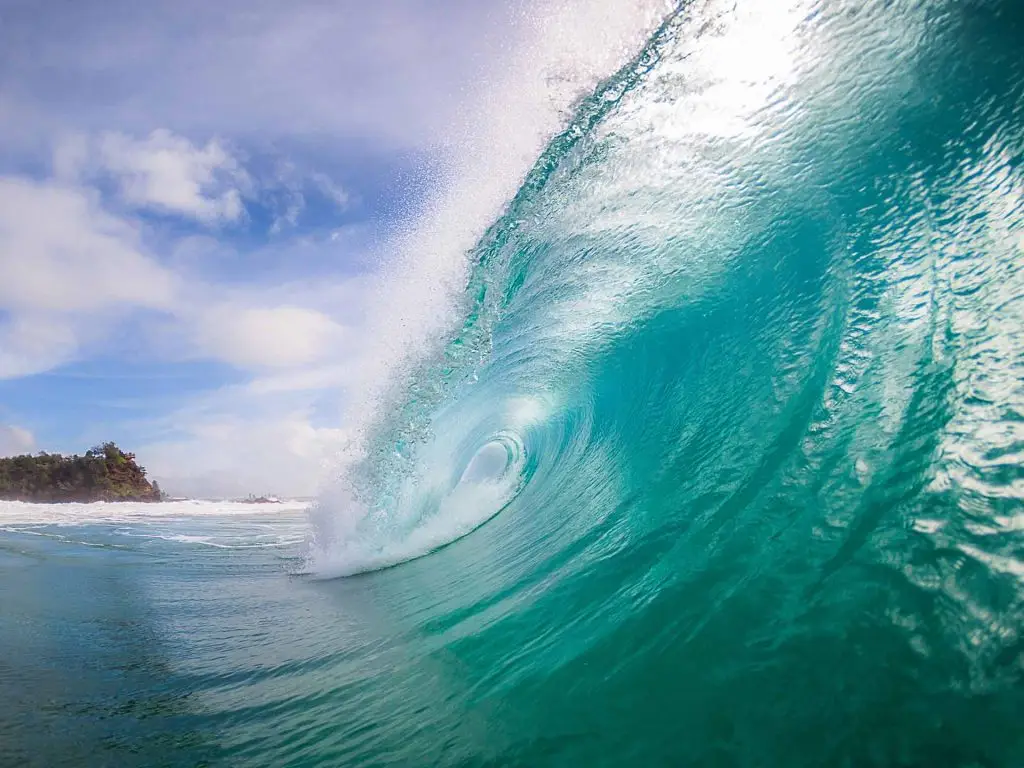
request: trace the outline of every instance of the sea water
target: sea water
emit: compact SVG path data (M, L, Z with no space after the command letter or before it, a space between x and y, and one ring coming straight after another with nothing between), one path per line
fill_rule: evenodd
M406 360L376 399L336 480L310 508L217 506L47 508L7 504L0 511L0 763L48 765L875 765L1019 766L1024 763L1024 86L1024 5L1011 2L777 2L689 2L674 8L625 65L579 101L511 201L468 255L454 324Z

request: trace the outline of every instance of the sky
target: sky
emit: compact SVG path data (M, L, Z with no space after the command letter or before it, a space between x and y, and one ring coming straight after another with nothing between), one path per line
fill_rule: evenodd
M314 495L329 476L336 458L378 406L372 394L400 363L444 329L463 276L464 254L508 198L576 99L628 58L666 9L657 0L330 0L151 0L0 0L0 456L41 450L79 454L98 442L115 439L172 493L201 496Z

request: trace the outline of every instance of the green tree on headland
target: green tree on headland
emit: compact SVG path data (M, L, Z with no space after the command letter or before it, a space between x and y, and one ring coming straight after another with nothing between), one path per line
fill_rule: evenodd
M134 454L123 452L114 442L108 442L88 450L84 456L74 455L69 457L42 452L35 456L25 455L0 459L0 499L39 502L144 501L159 501L162 495L157 485L146 480L144 467L136 464Z

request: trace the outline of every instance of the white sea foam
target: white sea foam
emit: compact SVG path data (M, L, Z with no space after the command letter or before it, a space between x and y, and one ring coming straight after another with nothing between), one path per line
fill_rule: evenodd
M486 522L501 510L515 493L515 476L502 481L464 479L440 504L436 512L424 521L420 522L405 536L371 542L361 539L353 539L334 550L322 554L315 564L314 574L322 578L333 578L382 569L420 557L458 540Z
M277 516L304 513L308 506L306 501L288 500L271 504L201 500L185 500L161 503L111 502L44 504L13 501L0 501L0 524L9 525L14 524L79 525L94 523L112 523L179 518L219 516Z
M106 537L112 536L128 545L141 540L158 540L190 546L202 546L226 549L237 549L294 546L302 541L305 535L307 502L290 500L275 504L189 500L163 503L90 503L46 504L0 501L0 534L37 535L84 545L95 545L95 534L99 533Z

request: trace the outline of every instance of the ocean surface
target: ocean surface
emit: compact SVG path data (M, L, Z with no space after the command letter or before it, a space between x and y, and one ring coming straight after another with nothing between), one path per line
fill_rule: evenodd
M50 507L0 503L0 765L461 766L1023 766L1024 746L1024 3L974 0L694 3L678 6L627 64L578 101L511 201L470 254L457 323L395 376L328 490L312 505L165 504Z

